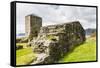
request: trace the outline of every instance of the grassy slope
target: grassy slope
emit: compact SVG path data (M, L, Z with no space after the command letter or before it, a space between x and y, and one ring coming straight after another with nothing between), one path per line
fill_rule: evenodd
M65 55L64 58L63 58L58 62L74 62L87 61L95 61L96 59L96 41L93 39L88 39L85 43L77 47L73 50L74 51L70 53Z
M16 64L19 65L24 65L28 64L34 60L35 58L34 54L33 53L32 48L28 47L29 48L20 49L16 51Z
M30 53L32 53L32 48L23 48L25 49L21 49L17 50L16 55L17 53L16 57L18 57L29 54Z
M96 43L94 39L88 39L85 43L77 47L73 50L74 51L70 53L65 55L64 58L60 59L59 63L60 62L73 62L86 61L92 61L96 60ZM20 49L16 51L16 59L17 57L16 61L17 65L24 65L28 64L33 60L35 59L35 56L32 50L32 48L28 47L29 48ZM28 44L22 43L24 44L21 43L16 44L19 45L23 45L24 46Z

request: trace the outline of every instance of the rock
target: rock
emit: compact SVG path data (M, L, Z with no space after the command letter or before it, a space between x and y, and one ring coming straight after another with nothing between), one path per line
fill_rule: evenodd
M33 51L36 55L36 59L37 58L32 64L41 64L56 63L59 59L60 58L64 56L65 54L66 53L67 53L72 50L72 49L78 45L82 44L82 42L83 44L86 38L85 37L85 31L79 21L68 22L61 24L54 25L44 26L42 28L42 18L37 16L38 15L29 15L25 17L25 30L27 38L19 39L17 39L17 42L27 42L28 44L28 46L33 47ZM19 49L19 47L16 48Z
M16 45L16 50L23 49L23 46L19 45L17 47Z
M70 51L75 47L85 42L86 38L85 37L85 31L79 21L67 22L62 24L52 25L46 26L42 26L42 18L34 14L29 15L25 16L25 38L20 38L16 39L16 42L19 43L26 43L28 44L27 47L33 47L33 51L36 55L36 59L31 63L34 64L43 64L56 63L59 59L60 58L64 56L64 55ZM16 49L19 49L23 47L17 46L16 45Z
M33 47L33 52L39 55L37 55L37 59L34 63L33 61L33 64L41 64L56 63L59 59L59 58L63 57L65 53L69 52L70 51L76 46L80 44L84 43L85 39L85 31L81 25L79 21L73 21L75 22L61 24L57 25L53 25L42 27L41 26L40 33L37 35L39 36L31 41L31 45L33 45L34 49ZM45 55L40 58L39 56L42 55L44 54Z

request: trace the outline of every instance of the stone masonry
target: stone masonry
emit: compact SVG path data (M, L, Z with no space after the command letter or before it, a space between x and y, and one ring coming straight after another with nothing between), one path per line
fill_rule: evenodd
M25 16L25 28L26 36L27 36L29 41L30 41L34 38L32 37L37 37L38 34L40 30L40 27L42 27L42 18L32 14L33 15L29 15Z
M36 17L29 15L31 16L26 16L26 35L30 37L27 38L31 40L30 43L33 48L33 52L35 53L37 58L32 64L42 64L57 63L59 59L59 58L63 57L65 53L67 53L73 49L75 47L83 43L84 43L85 39L85 31L79 21L67 22L62 24L52 25L42 27L42 19L40 17L34 16ZM36 19L38 20L34 20L34 18Z

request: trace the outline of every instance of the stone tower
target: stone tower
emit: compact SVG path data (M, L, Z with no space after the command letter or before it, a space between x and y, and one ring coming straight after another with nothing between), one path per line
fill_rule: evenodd
M30 15L25 16L25 32L26 36L30 42L32 39L34 38L32 37L37 37L38 34L40 30L40 27L42 27L42 18L32 14Z

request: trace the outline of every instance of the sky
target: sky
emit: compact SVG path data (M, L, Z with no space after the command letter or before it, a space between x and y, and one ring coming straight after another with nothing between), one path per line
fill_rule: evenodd
M40 17L42 17L42 26L51 25L64 23L74 21L80 21L80 22L84 29L91 28L96 28L96 8L94 7L87 7L73 6L69 6L55 5L51 5L37 4L21 3L17 3L16 9L17 7L16 16L17 32L17 34L21 33L25 33L25 16L32 14L34 14Z

